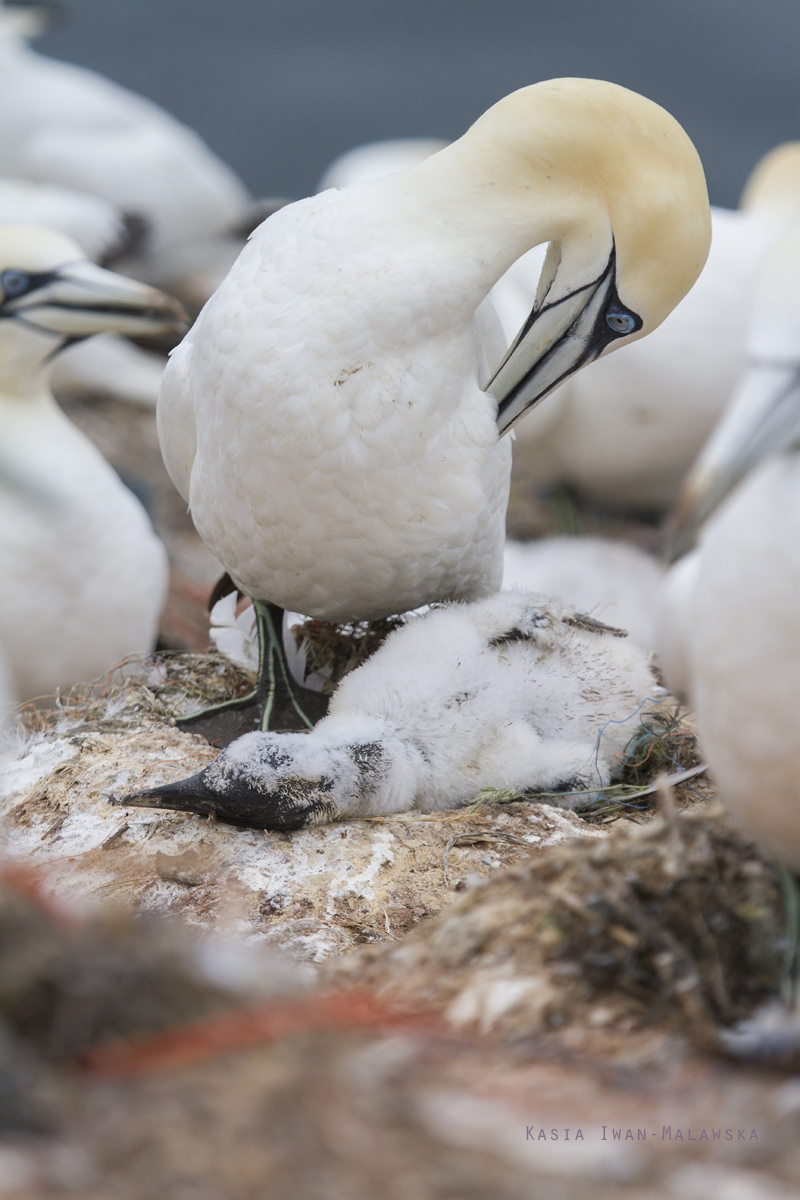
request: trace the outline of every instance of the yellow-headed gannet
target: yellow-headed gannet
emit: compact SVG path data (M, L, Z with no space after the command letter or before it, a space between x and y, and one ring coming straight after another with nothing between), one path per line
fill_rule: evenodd
M98 196L48 184L0 178L0 225L28 224L53 229L73 239L90 260L107 265L125 252L131 241L130 232L120 209ZM56 360L52 381L56 396L101 394L148 407L155 407L166 359L140 348L116 334L108 333L71 345Z
M664 607L661 655L668 682L687 691L696 709L699 737L722 796L736 821L776 859L800 871L800 481L800 223L773 250L759 280L748 344L749 365L732 403L689 476L676 517L678 549L689 549L700 526L697 548L671 570Z
M145 335L181 330L183 313L171 297L90 263L74 241L52 231L23 226L0 226L0 448L20 486L0 489L0 638L20 699L41 696L99 676L127 654L148 652L154 643L167 577L166 556L141 505L89 441L72 424L53 401L49 379L54 354L69 340L108 330Z
M191 510L197 530L237 584L273 622L268 603L326 620L377 618L437 600L484 597L500 587L511 446L502 436L561 381L604 352L646 335L663 320L697 278L708 250L711 226L704 177L696 150L676 120L652 102L612 83L567 78L526 87L493 105L459 140L408 171L372 183L325 192L282 209L260 227L167 366L159 402L159 433L167 469ZM535 307L497 371L490 370L502 335L479 308L494 283L527 249L550 242ZM277 719L276 692L289 684L274 628L261 672L265 717ZM305 725L296 697L286 704Z
M473 798L483 787L506 787L554 794L568 808L589 790L605 786L619 769L622 753L657 691L646 655L617 631L567 609L558 601L530 593L505 592L469 605L453 604L416 618L392 634L368 661L347 676L334 693L329 713L311 733L249 733L238 739L204 771L188 779L119 799L118 803L178 809L257 827L295 829L340 818L453 807Z

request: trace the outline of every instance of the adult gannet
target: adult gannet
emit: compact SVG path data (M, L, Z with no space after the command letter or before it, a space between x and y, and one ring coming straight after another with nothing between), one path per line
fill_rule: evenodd
M0 638L20 699L44 695L99 676L127 654L151 650L166 586L167 558L141 505L89 441L70 422L55 403L48 383L54 354L68 341L108 329L144 336L181 329L182 310L171 297L90 263L74 241L52 231L22 226L0 226L0 443L3 459L26 486L0 489Z
M294 829L339 818L451 807L472 799L484 786L564 793L563 805L573 807L581 790L605 786L620 768L621 754L657 689L645 655L621 633L570 610L559 601L532 593L502 592L485 600L436 609L396 630L372 657L343 680L333 696L329 713L310 734L249 733L237 740L204 771L188 779L119 799L120 804L180 809L259 827Z
M610 357L570 380L520 428L514 454L515 475L533 483L565 482L589 500L617 510L660 513L674 503L687 472L722 413L745 368L745 343L758 276L773 245L800 212L800 143L792 143L768 154L755 168L744 190L741 212L712 208L713 239L708 261L697 283L651 338L636 344L626 355ZM525 273L517 269L516 285L525 290ZM527 292L531 295L537 281L528 271Z
M612 83L567 78L526 87L493 105L459 140L411 169L367 185L328 191L284 208L259 228L166 367L159 404L159 430L165 463L205 542L270 624L265 602L327 620L376 618L444 599L471 599L494 592L500 584L511 445L500 437L566 377L604 352L645 335L661 322L699 275L710 243L709 212L702 167L692 144L675 119L650 101ZM534 310L497 371L489 371L501 335L480 305L497 279L528 249L550 243ZM264 671L290 684L273 627Z
M0 129L0 175L57 184L103 197L143 223L145 235L137 254L129 260L134 273L163 287L174 275L171 257L179 247L196 247L224 236L230 228L246 218L253 203L246 188L237 175L208 148L200 137L156 104L87 69L50 59L29 48L28 39L42 30L38 12L1 5L0 10L0 70L8 99Z
M749 365L731 405L689 477L676 517L678 545L687 548L704 520L696 549L671 570L665 605L661 655L668 681L687 690L696 710L700 740L722 796L736 821L775 858L800 871L800 483L800 228L800 223L776 246L764 268L754 300L754 315L748 343Z

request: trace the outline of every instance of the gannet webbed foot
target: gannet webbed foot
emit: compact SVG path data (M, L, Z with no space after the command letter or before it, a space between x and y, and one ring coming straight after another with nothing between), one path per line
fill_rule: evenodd
M256 688L246 695L214 705L176 721L177 727L184 731L199 733L215 744L225 747L245 733L256 731L308 731L327 713L328 697L298 683L291 674L283 645L282 626L284 610L277 605L253 600L259 647L259 664Z

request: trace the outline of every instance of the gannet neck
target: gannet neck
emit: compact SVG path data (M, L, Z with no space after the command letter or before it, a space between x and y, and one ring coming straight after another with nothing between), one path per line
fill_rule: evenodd
M558 79L521 89L493 105L460 139L394 180L398 188L424 181L424 196L453 232L463 229L475 242L499 243L503 269L532 246L548 241L554 245L543 273L538 300L556 301L601 272L615 247L617 283L622 301L640 315L643 324L634 337L654 330L693 284L706 260L711 237L710 214L703 171L697 152L678 122L658 105L618 85L596 80Z
M655 329L693 285L705 262L710 245L711 219L702 165L690 140L675 119L654 103L617 85L595 80L565 79L534 85L504 98L477 121L462 138L408 171L374 186L399 198L407 220L434 236L437 245L455 247L463 272L473 267L463 299L482 299L511 264L534 246L550 242L533 309L487 388L498 404L498 429L504 434L566 378L596 358Z
M28 403L51 396L50 383L54 362L52 355L59 342L39 331L26 329L0 322L0 405Z

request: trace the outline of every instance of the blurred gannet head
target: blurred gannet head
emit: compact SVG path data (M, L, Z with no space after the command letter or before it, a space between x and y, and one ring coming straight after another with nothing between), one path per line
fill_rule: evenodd
M458 140L406 174L454 175L467 213L491 208L511 243L516 239L520 254L536 243L550 242L534 309L488 387L499 403L499 424L502 433L563 380L601 354L655 330L689 290L705 264L711 237L710 211L702 165L693 144L675 119L652 101L613 83L584 79L558 79L523 88L496 103Z
M31 226L0 226L0 383L26 391L40 379L41 371L63 346L96 333L113 331L138 337L186 331L185 311L174 298L129 278L112 273L90 262L73 240L55 231Z
M743 211L754 214L776 224L784 225L795 220L800 213L800 142L782 143L762 157L748 177L740 201L740 207Z
M796 221L774 246L763 267L753 297L753 312L748 338L748 356L746 369L725 412L687 476L672 519L672 557L677 558L691 549L704 524L750 471L769 456L795 452L800 446L800 273L800 221Z

